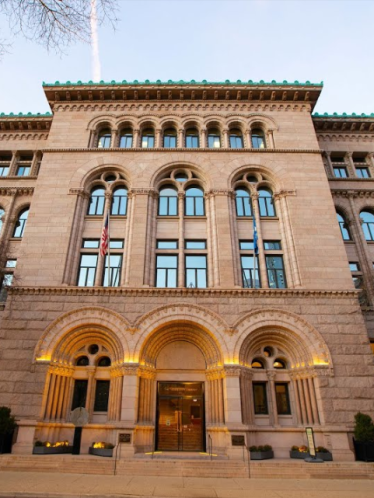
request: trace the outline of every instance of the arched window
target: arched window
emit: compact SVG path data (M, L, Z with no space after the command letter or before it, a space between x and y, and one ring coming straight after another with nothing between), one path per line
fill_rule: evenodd
M186 189L185 204L185 216L205 216L204 197L204 191L200 187L192 186Z
M88 209L88 215L103 215L104 211L105 199L105 189L102 187L96 187L92 189L91 194L90 201Z
M153 148L155 144L155 137L153 128L147 128L143 130L142 134L142 138L141 147L144 148Z
M5 216L5 212L0 206L0 234L2 229L3 223L3 221Z
M110 148L111 144L111 130L107 128L108 129L103 129L103 130L99 132L98 139L98 148Z
M365 237L366 241L373 241L374 239L374 214L368 211L363 211L360 213L360 217L362 221L362 227Z
M275 211L273 200L273 195L271 190L267 188L261 188L258 190L259 196L259 208L260 216L263 217L274 217L276 216Z
M264 369L264 364L262 360L257 358L256 358L252 361L251 366L251 368Z
M248 191L243 188L238 188L234 191L236 192L236 208L237 216L239 217L252 216L252 209L250 195Z
M287 368L286 363L284 360L278 358L274 361L273 366L273 368L278 369L285 369Z
M89 364L89 360L87 356L81 356L77 358L76 362L76 366L88 366Z
M185 147L188 148L198 148L199 146L199 134L197 129L195 128L190 128L186 130L185 143Z
M266 148L266 144L264 132L259 128L257 128L252 130L251 134L252 144L252 148L257 149L262 149Z
M24 233L25 228L28 217L29 212L29 208L25 208L27 209L22 210L19 215L16 223L13 235L14 238L22 238Z
M127 199L128 199L127 195L128 191L125 187L118 187L114 189L113 193L111 209L111 215L120 216L126 216L127 208Z
M221 146L220 131L216 128L210 128L208 131L208 148L220 148Z
M132 129L130 128L126 128L121 131L119 143L119 147L122 148L131 148L132 146L133 140L133 136Z
M341 214L337 213L337 218L340 228L343 240L347 241L351 240L351 238L349 230L345 220Z
M174 216L178 215L178 195L177 190L173 187L167 186L160 189L159 199L158 216Z
M230 129L229 133L230 143L230 148L236 149L240 149L243 148L243 137L241 131L238 129Z
M176 148L177 146L177 134L175 129L173 128L169 128L165 130L164 135L163 144L164 148Z
M100 367L107 367L111 366L111 359L105 355L98 360L97 366Z

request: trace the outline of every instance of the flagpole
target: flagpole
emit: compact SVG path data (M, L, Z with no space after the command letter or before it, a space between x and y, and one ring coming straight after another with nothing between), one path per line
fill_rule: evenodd
M254 259L253 272L254 272L253 277L254 285L254 289L256 289L256 255L255 246L255 242L254 240L253 249L253 255Z
M111 270L110 261L110 208L109 206L108 213L108 287L110 287L112 282L111 283L112 278L111 280L110 268Z

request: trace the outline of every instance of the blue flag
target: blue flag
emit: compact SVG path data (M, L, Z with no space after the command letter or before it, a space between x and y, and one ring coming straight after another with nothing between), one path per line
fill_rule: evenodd
M253 216L253 242L255 256L256 254L257 256L259 251L258 246L258 239L257 228L256 223L255 216Z

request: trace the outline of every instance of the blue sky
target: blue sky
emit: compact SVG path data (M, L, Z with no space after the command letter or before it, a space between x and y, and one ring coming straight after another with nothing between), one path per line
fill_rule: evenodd
M218 81L230 80L301 81L324 82L324 88L315 112L374 113L374 64L373 35L374 1L310 0L220 0L119 0L119 21L115 32L107 26L99 28L99 40L102 77L105 81L140 80L205 80ZM42 88L42 82L90 80L92 76L90 46L82 44L76 44L68 48L65 56L50 53L36 44L18 37L12 39L12 53L5 55L0 63L0 112L44 112L49 110ZM0 38L10 37L6 19L0 17Z

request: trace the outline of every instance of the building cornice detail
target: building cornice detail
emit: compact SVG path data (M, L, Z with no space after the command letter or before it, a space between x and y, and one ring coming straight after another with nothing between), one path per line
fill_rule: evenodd
M241 149L223 148L216 149L210 148L177 148L173 149L157 148L88 148L49 148L40 150L43 154L48 153L75 153L79 152L84 153L96 153L100 152L105 154L114 152L117 153L119 152L129 154L136 152L149 153L159 152L168 153L172 150L173 154L181 152L221 153L226 152L246 154L251 153L260 154L279 153L286 154L284 153L297 154L322 154L323 151L319 149L259 149L245 148Z
M145 296L174 296L182 297L219 295L224 296L271 296L277 297L284 296L290 297L303 296L327 297L334 298L347 297L356 298L359 291L355 290L330 290L308 289L220 289L207 288L205 289L178 288L172 289L162 288L132 288L122 287L116 288L63 286L59 287L47 286L39 287L27 286L15 286L8 289L8 293L12 295L46 295L50 294L59 295L91 295Z
M336 134L326 133L328 134L316 132L317 138L320 142L373 142L374 134L367 134L363 135L360 131L356 134Z
M342 189L331 189L331 193L333 197L354 198L374 198L374 191L372 190L362 190Z
M24 186L16 187L12 186L10 187L6 187L2 186L1 188L0 186L0 195L6 196L25 195L29 195L33 194L34 190L34 187L28 186Z
M29 133L11 132L6 132L4 133L0 133L0 140L4 141L15 140L47 140L48 138L48 133L42 132L37 133L33 132Z

